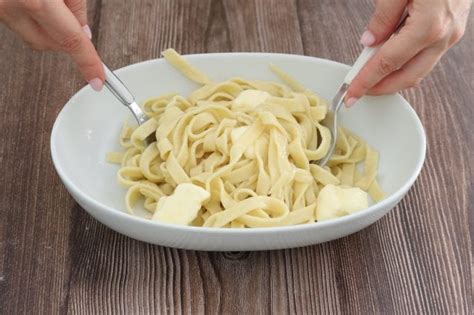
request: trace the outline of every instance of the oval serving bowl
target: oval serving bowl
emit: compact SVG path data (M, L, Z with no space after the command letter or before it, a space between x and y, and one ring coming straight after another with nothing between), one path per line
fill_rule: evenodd
M369 144L380 153L380 159L378 180L386 195L385 199L359 212L333 220L286 227L243 229L222 229L167 225L128 214L125 209L124 198L126 190L119 186L116 179L117 166L106 162L105 157L107 152L119 150L118 137L124 120L132 121L131 113L107 91L97 93L85 86L69 100L56 119L51 136L51 150L53 162L60 178L71 195L88 213L111 229L135 239L158 245L197 250L239 251L246 250L267 250L296 247L320 243L343 237L365 228L387 214L404 196L416 180L425 159L426 145L425 133L418 117L409 104L399 94L380 97L365 97L354 107L340 112L342 125L364 138ZM202 70L215 80L223 80L236 76L252 79L279 81L269 69L269 63L274 63L308 88L329 100L334 95L348 70L348 66L327 60L304 56L261 53L220 53L183 56L190 62ZM198 86L184 77L163 59L156 59L128 66L116 71L138 100L171 92L187 95Z

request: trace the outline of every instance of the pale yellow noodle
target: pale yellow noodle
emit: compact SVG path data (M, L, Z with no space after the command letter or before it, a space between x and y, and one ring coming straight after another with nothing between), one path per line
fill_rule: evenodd
M135 129L125 124L119 138L124 152L107 154L109 162L122 164L117 176L119 183L128 189L125 200L127 209L132 212L136 203L142 198L151 218L158 205L160 198L171 195L179 184L190 183L204 188L210 196L204 203L196 217L191 224L195 226L240 228L249 227L265 227L300 224L314 222L317 197L321 188L329 184L358 187L366 191L377 201L384 197L376 179L378 160L378 154L359 138L341 127L335 153L326 167L321 167L313 163L324 156L328 150L331 138L329 130L320 123L327 113L326 103L319 96L305 88L281 70L272 65L272 69L289 87L279 83L235 78L222 82L213 82L203 73L180 57L175 51L170 49L162 53L166 60L190 79L202 85L187 98L174 94L170 94L146 100L143 107L150 119L144 124ZM244 104L243 92L249 90L260 91L263 101L258 104ZM154 133L157 141L147 145L145 138ZM357 162L364 162L363 173L357 170Z

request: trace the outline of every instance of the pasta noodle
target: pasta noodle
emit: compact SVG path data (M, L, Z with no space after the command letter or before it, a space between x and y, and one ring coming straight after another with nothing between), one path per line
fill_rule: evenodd
M139 200L143 200L143 205L153 219L169 215L178 217L183 213L183 221L176 219L172 223L211 227L245 228L282 226L315 222L318 216L317 203L320 192L326 185L335 185L339 187L357 187L368 192L375 201L382 199L383 194L376 180L378 160L378 154L361 139L346 129L340 128L334 154L325 168L313 163L325 156L329 148L331 137L330 131L321 123L327 112L327 103L316 94L303 87L272 64L271 69L286 85L273 82L232 78L223 82L214 82L171 49L162 53L165 59L190 79L202 85L186 98L175 93L147 99L143 104L143 109L150 118L147 122L136 128L125 124L120 135L120 144L125 150L108 154L107 161L121 165L117 175L119 183L128 189L125 199L127 209L131 213ZM157 137L155 142L147 144L145 140L151 133ZM361 162L364 166L362 172L356 165ZM187 207L194 213L184 215Z

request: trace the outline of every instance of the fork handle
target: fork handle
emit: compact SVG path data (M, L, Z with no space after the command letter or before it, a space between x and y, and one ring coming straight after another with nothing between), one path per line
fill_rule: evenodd
M105 85L112 93L116 98L126 106L128 106L136 101L135 100L132 94L119 78L104 64L103 64L105 75Z
M385 41L376 46L370 47L365 47L345 77L344 82L349 85L351 84L353 80L366 64L381 48ZM392 36L398 32L403 25L405 21L408 16L408 13L406 9L400 20L397 26L392 34Z
M344 80L345 83L349 85L351 84L353 80L362 69L367 63L380 49L383 44L379 44L379 45L372 47L365 47L347 74Z

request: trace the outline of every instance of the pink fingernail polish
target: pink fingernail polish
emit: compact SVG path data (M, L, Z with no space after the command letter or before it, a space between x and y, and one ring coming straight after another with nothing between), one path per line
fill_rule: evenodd
M360 41L360 43L366 47L368 47L374 44L376 40L374 34L368 30L366 30L362 35Z
M345 103L347 108L348 107L349 108L353 106L359 99L355 97L353 97L349 98Z
M103 82L98 78L94 78L88 82L90 86L91 86L93 90L97 91L101 91L103 86Z
M90 27L88 25L84 25L86 26L83 26L83 31L84 31L90 40L92 37L92 35Z

